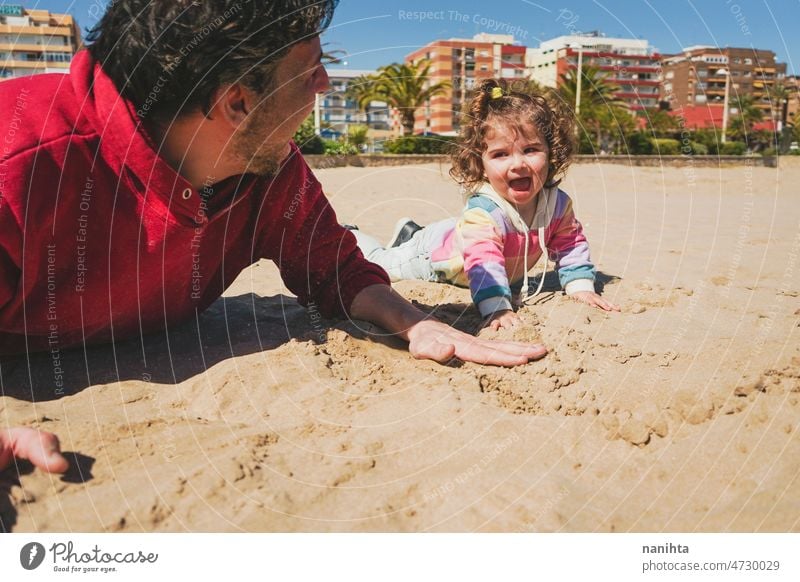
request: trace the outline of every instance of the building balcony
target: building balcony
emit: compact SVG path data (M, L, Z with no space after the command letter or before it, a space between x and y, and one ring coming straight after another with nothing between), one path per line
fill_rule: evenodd
M622 99L628 101L634 101L650 99L657 99L659 95L658 93L647 94L643 94L634 92L618 92L613 95L617 98Z
M59 52L74 53L74 48L70 45L46 45L22 43L6 43L0 42L0 51L16 51L39 52Z
M37 27L4 25L0 24L0 33L13 34L29 34L45 36L61 36L72 37L73 33L71 27L57 27L45 26Z
M637 86L646 87L656 87L660 86L661 82L657 80L638 79L611 77L608 79L617 84L621 84Z
M62 64L68 67L70 63L55 63L47 62L43 60L39 61L15 60L7 60L2 62L2 66L6 68L44 69L48 66Z

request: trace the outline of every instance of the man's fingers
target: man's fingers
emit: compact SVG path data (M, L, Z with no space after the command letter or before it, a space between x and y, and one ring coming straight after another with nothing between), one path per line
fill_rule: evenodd
M521 365L544 356L548 352L543 345L511 341L502 341L484 340L455 330L443 324L437 323L420 327L412 335L409 347L411 354L418 359L430 359L444 363L455 357L464 361L490 365L509 366Z
M39 469L52 473L64 473L68 468L68 461L61 455L59 440L54 434L40 431L29 428L14 428L7 431L8 444L14 457L28 460Z
M484 341L477 340L461 345L456 351L456 356L463 360L486 364L505 366L514 366L524 364L529 361L539 359L548 352L544 346L537 344L525 344L517 342Z

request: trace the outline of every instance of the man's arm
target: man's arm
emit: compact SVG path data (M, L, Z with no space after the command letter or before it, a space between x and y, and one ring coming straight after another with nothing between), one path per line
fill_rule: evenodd
M372 285L362 290L352 302L350 313L353 318L365 320L376 324L409 342L409 351L416 358L445 362L455 357L465 361L502 366L512 366L521 365L544 356L548 352L544 346L537 344L528 344L519 342L483 340L461 332L424 314L387 285Z

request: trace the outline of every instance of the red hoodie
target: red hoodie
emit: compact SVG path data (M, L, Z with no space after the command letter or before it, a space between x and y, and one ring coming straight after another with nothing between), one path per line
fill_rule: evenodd
M133 105L125 100L86 50L75 56L69 75L41 75L0 82L0 355L31 350L55 350L77 344L111 341L171 326L208 307L244 268L263 257L276 262L285 283L304 305L312 301L325 316L347 313L354 297L366 287L390 282L383 270L363 258L352 235L340 227L320 185L295 147L273 180L248 174L221 180L210 177L199 192L162 160L141 128Z

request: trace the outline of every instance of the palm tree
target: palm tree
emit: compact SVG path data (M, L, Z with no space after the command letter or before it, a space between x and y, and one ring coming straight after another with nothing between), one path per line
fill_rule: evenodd
M553 90L550 88L545 86L531 77L524 77L514 80L511 84L511 88L516 91L519 91L526 94L537 94L545 96L550 96Z
M367 125L369 125L370 117L370 107L372 102L376 100L375 89L374 85L377 75L362 75L353 79L348 83L345 95L347 99L355 101L359 109L365 112Z
M786 117L787 111L783 104L788 103L791 96L791 91L784 83L776 83L769 88L768 93L770 101L770 105L772 112L772 118L781 122L781 126L784 127L787 121Z
M372 101L377 100L385 102L399 112L405 136L413 134L416 110L432 98L445 93L450 86L449 82L430 83L429 78L430 62L422 61L415 64L401 63L394 63L380 68L377 74L359 77L350 84L352 90L348 89L349 96L356 101L361 109L366 111Z
M754 126L757 122L762 120L764 114L762 109L758 108L752 95L739 95L734 102L737 106L738 112L730 123L731 131L739 141L748 141L748 136L752 136L754 131Z
M650 109L642 111L647 124L646 129L653 134L654 137L661 138L670 137L681 129L677 118L664 110L658 109Z
M794 114L791 132L791 136L792 141L800 142L800 111Z
M620 132L621 126L627 126L629 116L627 104L615 95L622 89L608 79L608 74L604 73L597 67L590 65L584 65L582 69L581 80L580 115L578 121L581 127L593 128L596 141L593 145L593 149L606 141L610 141L612 135ZM578 74L577 69L572 69L561 76L558 93L567 105L574 107L577 100Z
M581 79L581 94L580 107L582 112L584 108L590 109L594 107L604 106L611 109L618 108L628 109L626 103L615 96L622 89L608 79L609 75L603 72L597 67L590 65L583 65ZM578 73L577 69L571 69L561 77L558 91L566 103L575 105L577 95Z

